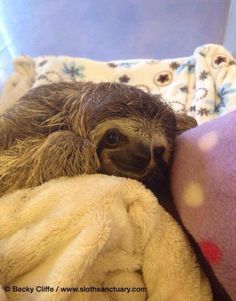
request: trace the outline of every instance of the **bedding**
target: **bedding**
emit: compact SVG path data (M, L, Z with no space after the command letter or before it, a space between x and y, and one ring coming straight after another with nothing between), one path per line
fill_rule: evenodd
M55 179L33 189L23 189L4 196L0 199L0 283L2 287L0 291L0 301L47 301L74 300L89 301L129 301L212 301L211 290L207 279L198 266L194 253L191 248L181 229L174 220L158 203L154 195L141 184L133 180L97 174ZM79 292L72 293L64 290L78 288ZM104 289L113 290L105 293Z
M184 112L195 118L200 124L225 114L233 110L236 106L236 61L230 53L220 45L208 44L197 48L191 56L183 58L160 60L146 59L103 62L86 59L61 56L46 56L33 58L29 57L19 57L14 61L15 72L7 81L4 87L0 103L0 112L4 110L22 96L30 89L39 85L62 81L92 81L97 82L106 81L118 82L126 84L135 85L154 94L161 94L172 107L177 111Z
M15 71L6 82L3 91L0 102L0 113L12 105L30 89L39 85L62 81L113 81L135 85L154 94L161 94L176 111L185 112L196 118L201 126L182 135L177 140L177 151L174 161L172 172L172 188L173 196L184 226L199 244L205 257L209 262L215 274L230 295L236 300L233 285L235 279L234 268L231 257L235 252L235 241L230 239L226 227L218 231L220 215L224 220L230 214L231 218L235 218L233 199L235 195L235 152L233 148L235 137L235 113L226 114L236 109L236 61L228 51L221 46L211 44L202 46L196 49L193 55L189 57L164 60L156 60L146 59L105 62L101 62L80 58L47 56L34 58L24 56L16 59L14 63ZM204 188L204 206L188 207L182 197L182 191L189 179L198 177L204 185L200 188L193 183L189 192L188 197L198 204L198 192L202 195ZM232 234L236 225L227 223ZM209 151L199 149L199 138L201 146L209 147ZM221 236L228 242L222 246ZM217 134L215 134L213 127L217 127ZM205 131L210 135L203 137ZM203 244L199 243L203 240Z
M208 122L202 125L184 133L176 139L176 143L171 175L172 187L172 193L176 207L182 222L194 239L211 269L216 276L218 280L233 300L236 300L236 262L235 258L236 252L236 154L236 110L213 121ZM229 300L224 298L218 300ZM208 275L211 276L208 269Z

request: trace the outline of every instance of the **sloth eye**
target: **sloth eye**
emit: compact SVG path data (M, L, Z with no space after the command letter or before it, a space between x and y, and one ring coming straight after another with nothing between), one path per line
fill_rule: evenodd
M113 132L111 132L107 134L106 138L106 142L111 145L115 145L119 143L121 139L120 138L120 137L117 133Z

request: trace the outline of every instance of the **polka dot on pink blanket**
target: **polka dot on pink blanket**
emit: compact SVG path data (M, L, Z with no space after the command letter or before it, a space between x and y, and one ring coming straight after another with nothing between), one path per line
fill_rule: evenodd
M202 186L197 182L193 181L189 181L191 182L187 182L183 189L183 194L182 198L186 205L187 205L192 208L196 208L201 206L203 204L204 200L204 194Z
M212 264L216 264L220 263L222 257L222 253L219 247L213 242L209 240L203 240L199 242L199 243L201 250L208 262Z

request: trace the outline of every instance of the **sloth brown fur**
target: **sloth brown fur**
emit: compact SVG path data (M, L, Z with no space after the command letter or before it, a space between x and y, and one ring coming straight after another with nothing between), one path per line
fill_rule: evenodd
M151 95L131 86L113 83L66 83L65 82L37 87L30 91L11 108L0 116L0 195L21 188L36 186L51 179L63 176L71 176L84 173L95 173L99 172L140 179L147 177L150 171L160 169L161 162L169 163L175 136L183 131L196 125L195 119L183 114L175 114L166 103L162 101L160 97Z

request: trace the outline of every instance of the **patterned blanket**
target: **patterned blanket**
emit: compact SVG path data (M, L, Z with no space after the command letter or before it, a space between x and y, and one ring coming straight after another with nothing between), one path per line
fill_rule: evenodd
M199 124L214 119L231 111L236 107L236 61L228 51L219 45L209 44L197 48L192 56L181 58L161 60L144 59L134 60L127 60L107 62L102 62L81 58L77 58L62 56L46 56L33 58L27 57L20 57L15 60L14 64L16 72L8 80L5 85L0 105L0 112L13 103L16 99L20 97L29 89L36 86L61 81L96 81L94 82L107 81L118 82L137 86L154 94L161 94L172 107L177 111L187 112L191 116L195 117Z

